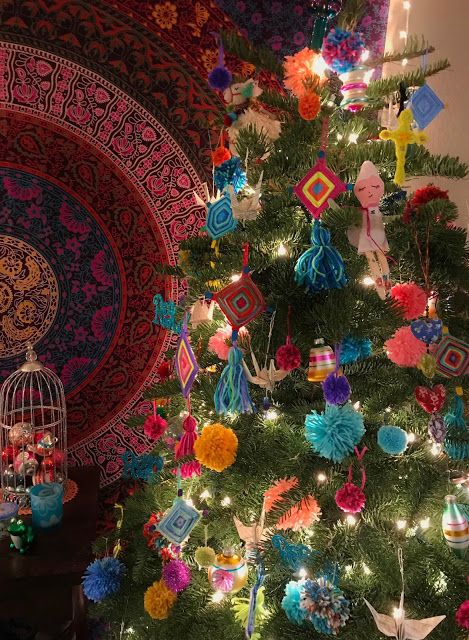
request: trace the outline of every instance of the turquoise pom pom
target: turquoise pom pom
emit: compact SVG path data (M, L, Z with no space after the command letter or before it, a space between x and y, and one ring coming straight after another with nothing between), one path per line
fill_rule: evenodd
M367 338L356 338L349 334L348 336L344 337L340 346L340 364L342 365L351 364L359 360L365 359L371 355L372 351L372 342Z
M323 227L319 220L315 220L312 227L311 236L311 248L301 255L295 267L295 281L301 286L305 286L310 293L314 293L325 290L344 288L348 280L345 272L345 268L343 260L339 253L330 243L330 232L324 227Z
M362 415L354 410L349 403L343 406L327 405L324 413L320 414L314 411L305 418L305 434L314 451L323 457L340 463L346 456L352 454L355 446L359 443L365 432Z
M462 394L457 392L454 398L451 406L448 412L444 417L444 421L448 428L448 432L444 442L444 449L450 459L461 461L469 459L469 433L464 416L464 404Z
M398 455L402 453L406 450L408 441L406 432L397 426L385 425L380 428L378 432L378 444L385 453L392 455Z
M300 607L302 586L302 582L290 581L285 588L285 595L282 601L282 607L290 621L300 626L305 620L308 613Z

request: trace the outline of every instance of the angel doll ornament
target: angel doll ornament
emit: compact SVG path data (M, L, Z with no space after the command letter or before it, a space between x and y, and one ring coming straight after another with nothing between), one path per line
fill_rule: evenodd
M354 192L361 205L362 211L362 228L356 227L349 229L348 234L349 240L353 246L357 247L359 254L365 254L377 292L381 299L385 299L391 289L390 274L386 253L389 249L384 227L382 214L379 208L379 204L384 192L384 184L378 173L377 169L373 163L367 160L362 165L354 187Z

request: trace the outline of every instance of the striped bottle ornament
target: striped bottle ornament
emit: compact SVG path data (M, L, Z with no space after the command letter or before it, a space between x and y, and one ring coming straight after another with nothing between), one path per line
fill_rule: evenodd
M310 350L308 374L308 381L313 382L320 382L324 381L328 374L334 371L336 366L336 358L333 350L329 345L325 345L323 337L314 341L314 347Z
M442 522L443 533L447 544L458 557L463 558L469 545L469 525L465 516L461 511L456 501L456 496L452 495L445 496L446 505L443 513Z

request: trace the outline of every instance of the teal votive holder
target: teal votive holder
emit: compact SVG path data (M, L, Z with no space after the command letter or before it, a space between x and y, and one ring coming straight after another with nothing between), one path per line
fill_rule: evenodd
M50 483L46 484L39 484L32 487L30 492L33 528L42 529L49 529L57 526L61 523L63 514L63 497L64 489L62 484L58 483Z

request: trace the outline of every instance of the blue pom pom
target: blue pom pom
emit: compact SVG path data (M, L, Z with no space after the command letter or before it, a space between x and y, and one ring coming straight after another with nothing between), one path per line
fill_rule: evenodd
M307 620L311 622L316 630L327 635L336 635L341 627L343 627L350 616L350 603L345 597L342 591L336 586L332 585L323 579L318 580L306 580L303 587L302 600L302 604L307 613Z
M208 82L211 88L215 90L225 91L230 85L232 81L232 75L226 67L222 66L217 66L210 72L208 78Z
M235 192L238 193L245 185L247 181L247 177L245 172L242 168L240 158L236 156L232 156L229 160L227 160L218 166L215 171L214 178L216 187L222 192L230 183L233 187Z
M334 27L323 41L322 54L327 65L331 67L337 73L345 73L359 65L361 56L365 45L361 34L340 29Z
M390 425L387 425L380 427L377 438L379 447L386 453L392 455L398 455L402 453L406 450L408 441L407 433L399 427Z
M354 410L350 405L341 406L327 405L324 413L320 414L314 411L305 418L305 434L314 451L323 457L340 463L346 456L351 454L363 436L365 431L362 415Z
M295 269L295 280L297 284L305 286L310 293L314 293L325 290L336 289L342 288L348 283L343 260L339 253L330 243L330 232L317 220L315 220L312 227L311 236L311 248L301 255L296 264Z
M342 405L349 400L351 393L351 389L346 376L337 374L336 372L332 372L327 376L322 385L324 397L327 403L335 405Z
M305 610L300 607L301 599L302 582L290 581L285 588L285 595L282 601L282 606L290 622L300 625L305 621L307 614Z
M367 338L356 338L348 334L342 341L340 348L340 365L352 364L358 360L361 360L371 356L372 350L372 342Z
M93 561L86 569L82 583L84 593L87 598L95 602L99 602L109 596L113 595L119 590L125 571L125 567L117 558L111 557L107 557Z

